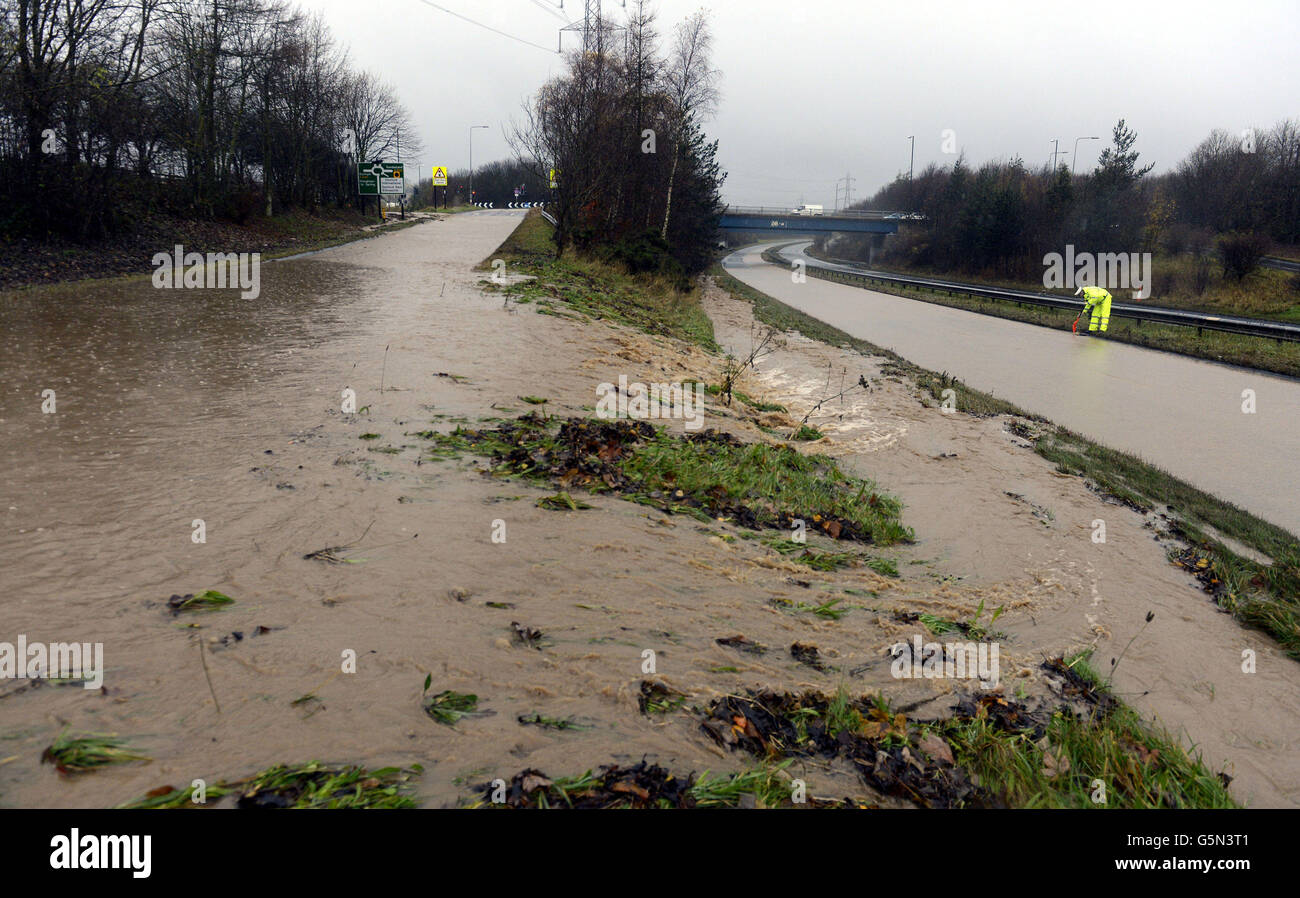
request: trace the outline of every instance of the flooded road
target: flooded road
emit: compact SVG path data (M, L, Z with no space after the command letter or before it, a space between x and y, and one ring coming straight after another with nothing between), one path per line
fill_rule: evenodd
M708 740L691 714L645 715L637 707L647 650L657 658L656 678L697 702L750 689L880 692L939 716L959 692L948 681L895 681L888 670L887 647L912 633L894 611L926 611L962 621L996 607L1009 638L1001 656L1018 695L1048 696L1041 659L1094 644L1104 658L1123 650L1153 609L1158 618L1132 645L1114 683L1138 708L1203 747L1211 764L1230 766L1239 800L1264 807L1300 805L1300 682L1275 645L1221 613L1165 555L1138 514L1112 506L1015 440L1001 422L922 408L910 386L879 377L880 360L787 334L738 387L791 408L757 416L710 401L706 422L756 442L794 430L803 414L829 437L813 446L900 496L918 543L884 549L899 577L858 566L831 573L799 565L730 524L669 515L607 495L585 496L593 509L561 513L536 505L555 488L488 477L475 457L431 458L428 433L543 409L551 415L589 416L602 381L720 381L726 362L716 353L600 320L558 317L492 294L475 268L514 230L522 212L465 213L262 269L259 300L210 291L154 291L146 278L0 295L0 641L103 643L104 689L0 678L0 807L107 807L163 787L238 779L283 762L424 766L414 791L421 806L454 806L474 797L474 787L531 767L558 776L647 757L677 772L737 772L750 762ZM117 734L151 760L64 778L39 758L62 731ZM756 332L749 305L711 287L701 297L720 344L743 356ZM482 713L445 727L420 710L426 676L432 690L476 694ZM814 795L860 794L857 773L812 763L795 768ZM171 616L166 598L216 588L236 601L220 612ZM871 394L820 408L828 376L875 380ZM817 671L790 655L792 643L813 643L833 665ZM760 657L718 643L740 634L771 649ZM1242 644L1260 653L1259 674L1237 676ZM1094 546L1088 523L1108 516L1111 543ZM846 612L834 620L807 610L831 600ZM521 644L515 623L544 634L539 646ZM331 546L341 564L303 558ZM356 413L341 409L342 390L356 391ZM55 390L54 414L42 413L42 391ZM546 730L539 718L573 725Z
M1268 374L1034 326L812 278L801 284L792 283L791 272L761 261L762 247L739 251L723 261L730 273L752 286L850 334L896 352L922 367L949 373L973 387L995 395L1108 446L1130 452L1265 519L1300 534L1300 479L1295 466L1300 454L1300 382ZM1243 413L1243 390L1254 390L1256 413ZM785 252L793 259L808 244L796 244ZM820 263L804 256L809 266Z
M536 506L549 489L482 476L475 458L430 459L427 432L531 411L523 396L546 398L550 414L588 415L599 383L660 377L670 355L688 375L716 381L721 359L597 322L572 321L503 303L474 268L512 232L523 213L488 211L456 215L299 259L262 265L259 300L208 291L157 291L146 278L1 296L0 473L0 643L100 642L105 666L102 691L42 680L0 679L0 807L105 807L136 799L159 787L241 779L275 764L304 762L425 767L414 788L422 806L458 805L489 779L532 767L564 774L651 756L682 772L743 770L744 757L723 757L688 716L651 720L637 709L645 651L657 652L661 676L706 695L747 685L815 682L832 690L834 673L816 674L785 654L750 664L714 641L741 631L775 646L814 636L827 651L879 654L880 628L866 617L834 634L819 617L777 615L766 602L787 596L792 566L758 543L736 547L701 534L698 525L607 496L591 496L592 511L565 514ZM43 750L63 733L114 733L151 760L65 777L40 760ZM432 691L476 694L482 712L446 727L420 710L426 677ZM166 599L207 589L227 593L235 603L212 613L171 615ZM865 567L842 580L860 590L890 586ZM545 634L540 647L519 643L515 622ZM562 732L523 722L542 718L572 723ZM356 413L341 410L341 392L356 391ZM303 557L334 546L336 563ZM53 414L41 411L44 390L55 392ZM853 788L851 773L827 793Z

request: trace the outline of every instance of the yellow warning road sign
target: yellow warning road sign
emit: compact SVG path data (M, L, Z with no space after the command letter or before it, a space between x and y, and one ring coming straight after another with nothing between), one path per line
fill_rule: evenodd
M549 185L552 190L558 188L558 176L560 173L558 169L551 168L549 172Z
M435 166L433 169L433 186L448 186L448 179L447 168L444 166Z

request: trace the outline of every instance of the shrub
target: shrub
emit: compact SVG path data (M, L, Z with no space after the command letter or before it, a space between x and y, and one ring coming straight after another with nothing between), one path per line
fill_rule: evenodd
M1233 232L1219 237L1218 246L1224 277L1231 277L1240 282L1257 267L1259 262L1267 253L1270 245L1268 240L1264 235L1253 232Z
M664 276L679 285L679 289L689 290L691 285L681 264L672 256L669 244L656 232L648 230L638 234L625 236L615 243L603 248L602 255L606 261L623 267L629 274L638 275L643 274Z

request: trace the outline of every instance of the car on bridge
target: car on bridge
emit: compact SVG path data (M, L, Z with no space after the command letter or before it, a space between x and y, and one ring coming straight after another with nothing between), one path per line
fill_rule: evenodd
M817 204L802 204L792 210L790 214L797 215L824 215L824 206Z

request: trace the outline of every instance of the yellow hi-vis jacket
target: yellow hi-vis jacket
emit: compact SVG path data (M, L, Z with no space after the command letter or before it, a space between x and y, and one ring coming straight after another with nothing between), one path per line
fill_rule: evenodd
M1085 300L1083 312L1090 313L1089 331L1095 332L1097 331L1106 332L1110 316L1112 296L1109 292L1102 288L1094 286L1089 286L1082 289Z

